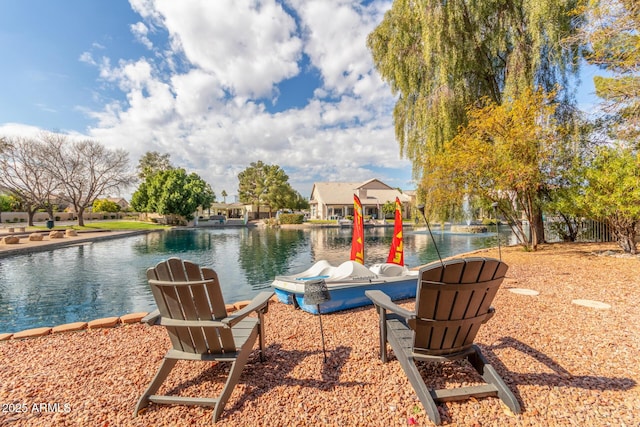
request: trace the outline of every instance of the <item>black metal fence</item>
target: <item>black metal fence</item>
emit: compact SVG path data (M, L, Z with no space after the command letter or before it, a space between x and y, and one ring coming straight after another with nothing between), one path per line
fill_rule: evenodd
M604 222L594 220L587 219L576 222L577 232L577 236L576 241L585 242L609 242L614 241L614 237L609 225ZM569 234L568 228L565 222L561 221L549 219L545 221L545 240L549 242L558 241L563 241L565 236Z

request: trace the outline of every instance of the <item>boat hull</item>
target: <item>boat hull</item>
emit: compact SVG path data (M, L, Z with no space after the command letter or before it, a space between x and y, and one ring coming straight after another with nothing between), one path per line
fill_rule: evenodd
M275 280L273 284L276 295L280 302L293 305L307 312L314 314L322 314L346 310L373 304L365 295L366 290L381 290L393 300L415 298L417 286L417 274L391 280L374 280L361 283L338 283L326 284L331 299L318 305L304 304L304 287L294 283L286 283L281 280Z

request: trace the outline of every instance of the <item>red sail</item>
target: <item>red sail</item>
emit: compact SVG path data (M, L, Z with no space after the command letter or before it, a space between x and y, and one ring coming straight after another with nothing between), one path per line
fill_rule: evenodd
M363 212L361 202L357 195L354 194L354 204L353 227L352 246L350 259L359 263L364 264L364 233Z
M392 263L404 266L403 243L402 216L402 206L400 202L399 198L396 197L395 206L395 217L394 230L392 242L389 254L387 259L387 263Z

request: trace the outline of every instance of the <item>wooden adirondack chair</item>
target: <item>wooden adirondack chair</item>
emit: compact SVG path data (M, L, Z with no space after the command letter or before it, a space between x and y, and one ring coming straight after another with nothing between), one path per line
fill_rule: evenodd
M478 346L474 345L474 339L481 325L493 317L494 309L490 305L509 267L499 260L486 258L465 258L452 260L423 267L420 272L414 313L402 308L393 303L387 295L378 290L366 291L366 295L372 300L379 314L380 328L380 354L382 362L387 362L386 342L389 342L411 384L432 421L436 424L442 423L435 402L460 400L472 397L499 396L514 413L520 413L520 405L515 397L494 369L483 356ZM466 358L488 384L450 389L428 389L417 368L415 361L442 362Z
M139 400L134 412L134 417L151 402L162 404L188 404L214 407L213 419L214 423L222 411L236 384L258 337L259 343L260 360L264 361L264 315L268 308L268 301L274 293L269 291L261 292L244 308L228 316L216 272L208 268L201 268L196 264L176 258L170 258L147 270L147 276L154 297L159 309L147 316L143 321L165 327L171 340L172 348L167 352L157 373L147 389ZM231 366L227 381L218 398L204 398L158 395L154 394L165 380L178 360L229 362ZM257 313L257 316L247 317L250 313Z

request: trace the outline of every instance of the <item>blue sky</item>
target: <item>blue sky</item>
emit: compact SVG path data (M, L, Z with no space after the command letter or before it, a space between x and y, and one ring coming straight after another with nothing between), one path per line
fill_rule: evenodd
M0 135L32 136L43 130L68 133L72 138L93 138L112 148L122 148L129 152L132 168L146 151L170 153L173 164L198 173L210 184L219 197L223 189L230 195L237 193L237 174L257 159L281 166L289 175L291 184L307 198L314 181L362 181L377 177L394 187L413 189L410 163L399 155L391 115L394 99L375 71L364 40L390 7L391 1L307 0L194 0L186 1L164 0L7 0L0 2L0 49L4 61L0 67ZM585 75L578 99L586 106L591 103L593 69Z

